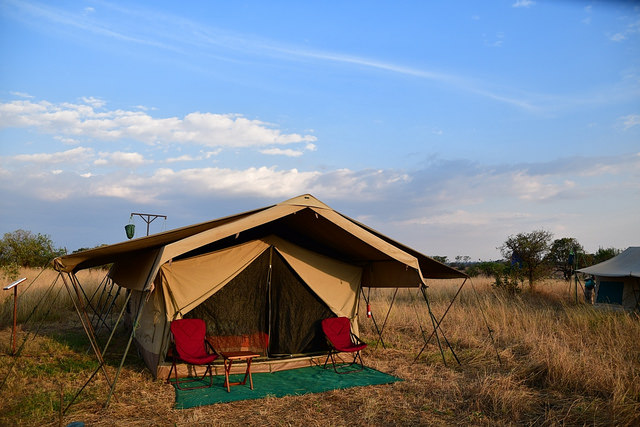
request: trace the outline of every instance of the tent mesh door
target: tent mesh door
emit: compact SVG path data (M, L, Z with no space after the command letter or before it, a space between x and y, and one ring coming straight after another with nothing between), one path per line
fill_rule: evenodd
M329 308L301 279L278 253L274 251L271 290L271 327L269 343L269 353L273 356L318 352L328 350L327 344L321 329L321 324L322 319L336 316Z
M265 356L268 344L267 309L269 251L265 251L257 259L241 272L225 286L197 307L189 312L185 317L204 319L207 325L207 335L212 337L214 348L219 351L252 351Z

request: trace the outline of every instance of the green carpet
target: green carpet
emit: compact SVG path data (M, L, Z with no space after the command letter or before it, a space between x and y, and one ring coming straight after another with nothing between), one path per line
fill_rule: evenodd
M253 373L254 390L250 389L248 380L246 385L232 386L230 394L223 386L224 376L214 377L214 385L209 388L185 391L175 388L176 394L175 408L183 409L218 403L263 398L268 396L279 397L290 395L299 395L360 386L386 384L401 381L401 379L366 367L362 371L345 374L337 374L331 369L324 369L318 366L268 373ZM242 380L243 375L231 375L231 382ZM197 385L193 382L190 386Z

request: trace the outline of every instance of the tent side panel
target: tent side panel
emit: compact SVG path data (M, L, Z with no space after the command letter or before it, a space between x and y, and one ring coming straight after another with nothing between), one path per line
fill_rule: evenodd
M169 325L166 319L165 308L165 304L162 292L157 288L149 294L149 299L144 305L137 325L131 325L132 319L134 319L142 300L147 294L147 292L137 291L132 291L132 295L127 312L128 322L130 326L135 328L135 343L145 363L152 373L155 373L159 362L164 359L167 349L169 330Z

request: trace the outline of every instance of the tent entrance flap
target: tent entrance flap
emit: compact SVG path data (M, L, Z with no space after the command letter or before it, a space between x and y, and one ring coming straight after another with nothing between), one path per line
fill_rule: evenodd
M325 318L335 316L329 307L310 289L277 252L266 250L223 287L196 307L184 315L184 317L204 319L207 325L207 335L211 336L215 348L219 351L253 351L265 356L277 356L317 352L326 350L326 344L320 328L320 321ZM272 264L272 271L269 275L270 260Z
M271 331L269 352L272 356L319 352L328 350L321 328L322 319L336 316L331 310L302 280L284 260L280 254L274 251L270 307L271 305Z
M268 308L266 298L268 291L268 275L270 250L265 251L221 289L188 313L183 317L190 318L200 318L206 321L207 329L207 335L212 338L212 343L217 351L251 351L266 356L268 344Z

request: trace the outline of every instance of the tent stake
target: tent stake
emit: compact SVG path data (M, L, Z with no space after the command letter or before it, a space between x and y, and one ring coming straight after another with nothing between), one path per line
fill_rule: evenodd
M116 383L123 366L132 342L139 320L141 314L144 306L149 295L149 291L143 291L147 294L141 296L140 302L136 316L132 324L132 328L127 345L119 366L117 370L108 396L104 406L106 408L108 408L110 401L115 389Z

